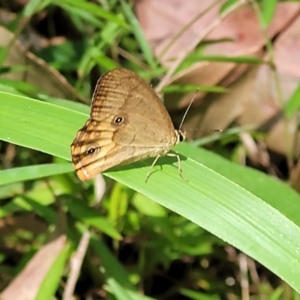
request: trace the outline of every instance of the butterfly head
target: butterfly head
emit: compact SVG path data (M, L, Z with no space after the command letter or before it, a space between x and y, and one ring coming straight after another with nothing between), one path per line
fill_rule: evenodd
M187 137L186 130L184 130L178 129L180 130L175 130L176 138L177 138L176 140L176 144L177 144L185 140L186 140L186 135Z

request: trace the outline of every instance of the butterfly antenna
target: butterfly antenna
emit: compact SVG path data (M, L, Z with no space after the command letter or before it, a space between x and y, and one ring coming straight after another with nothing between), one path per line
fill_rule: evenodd
M183 124L189 110L196 96L199 91L199 89L197 89L187 108L183 116L182 120L180 124L179 129L180 130Z

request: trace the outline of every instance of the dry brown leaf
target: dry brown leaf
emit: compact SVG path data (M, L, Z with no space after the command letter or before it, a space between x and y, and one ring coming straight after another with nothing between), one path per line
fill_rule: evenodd
M166 0L141 0L136 2L136 13L146 37L150 44L156 56L160 59L160 52L174 37L185 26L196 16L201 12L203 12L216 1L212 0L202 1L192 0L188 1ZM220 25L207 35L207 40L215 40L230 39L226 42L218 42L208 45L204 50L204 54L209 55L244 55L248 53L255 53L265 45L265 39L261 28L256 17L255 13L251 7L245 7L236 11L221 21ZM164 64L186 50L189 44L207 28L211 23L220 18L219 14L219 10L222 4L221 2L202 16L178 38L160 62ZM272 37L292 20L299 11L299 5L295 3L279 3L273 20L268 29L268 33Z
M285 154L293 154L298 157L300 144L295 145L297 130L297 119L293 118L289 120L284 119L282 111L285 103L292 95L299 84L300 77L300 73L297 67L297 63L298 55L295 53L300 51L300 34L298 29L300 24L300 17L298 17L290 26L286 31L282 32L280 36L276 41L274 45L274 50L275 64L282 96L282 101L279 96L277 83L275 79L273 70L268 65L260 66L258 69L253 90L249 96L249 100L244 114L240 116L239 123L243 125L251 123L261 127L264 123L264 131L269 133L266 141L269 148L278 153Z
M251 92L253 88L253 84L255 77L255 73L253 70L238 79L235 83L230 86L230 92L222 95L211 95L205 98L205 100L201 106L193 109L193 111L185 123L185 128L188 128L189 132L192 128L196 128L200 130L195 131L193 138L198 138L202 135L211 134L213 130L220 129L224 129L240 116L245 109L248 100L248 96ZM199 118L200 114L204 117Z
M35 299L36 295L45 276L49 271L52 265L66 245L66 236L62 235L61 236L50 242L43 247L37 252L26 266L19 275L15 277L13 281L7 286L0 296L2 300L10 300L15 299L22 300Z
M196 101L197 108L193 108L185 123L185 127L197 129L195 137L204 132L210 132L214 129L224 129L230 124L238 119L241 125L252 125L261 126L267 122L274 123L268 129L269 135L267 141L267 146L279 153L291 153L296 128L294 121L284 122L277 117L282 110L283 103L280 103L272 72L269 66L262 65L248 72L249 66L232 63L214 62L200 62L173 77L171 83L213 85L222 84L230 87L230 92L225 95L215 95L206 97L204 92L197 95ZM196 16L212 4L213 0L202 2L197 1L141 0L136 3L136 12L146 36L160 62L164 65L170 64L170 60L175 58L188 49L189 45L212 23L220 17L218 13L221 3L211 9L202 16L191 26L186 28L182 35L175 41L163 57L159 56L166 45ZM217 42L207 44L203 50L203 55L237 56L248 55L269 59L264 53L266 38L254 11L250 5L236 10L228 16L206 36L206 40ZM267 31L268 36L271 40L275 35L280 35L275 44L275 63L278 69L285 101L289 98L299 83L299 68L296 68L300 44L299 19L300 6L296 3L279 3L272 21ZM192 93L182 96L175 93L165 95L165 102L168 108L181 108L187 105L193 97ZM239 79L244 72L248 73Z

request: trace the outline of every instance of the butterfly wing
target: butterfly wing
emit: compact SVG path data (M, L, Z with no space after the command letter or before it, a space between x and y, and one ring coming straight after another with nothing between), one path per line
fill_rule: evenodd
M135 73L126 69L114 69L101 77L98 81L93 96L90 118L79 132L71 146L72 158L77 174L81 180L87 180L93 178L96 174L114 166L121 164L129 163L168 152L173 145L177 143L178 139L170 117L166 109L154 91L146 82Z

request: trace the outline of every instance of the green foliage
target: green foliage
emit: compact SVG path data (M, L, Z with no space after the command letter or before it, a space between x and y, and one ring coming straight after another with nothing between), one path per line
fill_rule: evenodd
M0 217L4 220L20 215L32 214L39 218L45 226L45 230L30 237L29 247L21 250L28 261L45 245L47 240L66 234L67 240L61 247L51 266L44 276L39 287L36 299L61 298L68 273L68 263L79 248L80 238L89 231L90 241L78 282L91 282L88 288L101 290L107 299L152 299L157 296L146 289L148 281L154 280L156 273L167 272L176 262L185 263L186 274L180 274L177 285L173 283L175 295L183 295L188 299L222 299L229 294L240 295L237 285L231 287L225 282L231 275L217 275L220 270L234 272L237 267L235 263L228 267L225 246L231 245L257 261L292 287L296 292L300 293L300 248L299 244L300 228L300 196L288 185L256 170L238 165L214 153L187 142L178 145L174 150L180 154L184 180L179 176L176 159L168 157L160 158L146 184L145 180L151 160L141 161L129 166L117 167L104 173L108 188L99 206L95 189L100 181L80 183L74 173L70 160L70 146L78 129L82 127L89 114L88 106L65 99L50 98L34 88L20 82L0 80L0 146L2 158L9 144L15 145L16 153L12 162L8 163L3 159L0 174ZM69 81L73 82L79 92L88 96L87 77L91 70L98 65L103 71L120 65L136 70L140 70L133 61L117 61L113 59L116 39L136 58L140 65L149 65L148 69L140 72L147 78L160 74L164 70L155 60L130 7L126 1L105 1L107 8L85 1L30 1L20 16L28 18L43 9L49 9L55 5L67 12L80 32L88 31L88 35L78 41L50 47L39 55L60 71L64 70ZM257 64L261 61L245 57L232 59L224 57L203 57L199 60L226 61ZM3 243L22 244L30 229L25 229L19 236L15 233L3 237ZM271 21L276 1L267 9L263 1L262 25L266 26ZM270 283L260 295L266 295L272 299L279 299L283 292L282 288L274 289ZM290 116L298 112L298 89L286 109L286 114ZM182 63L181 68L190 65L202 56L196 51ZM168 90L183 92L196 89L195 85L187 85L182 89L175 85ZM17 275L23 267L23 262L19 262L7 272ZM202 88L214 92L226 92L224 88ZM237 1L227 1L222 10L224 11ZM222 267L216 266L209 261L222 260ZM79 71L79 78L72 78L71 71ZM149 298L139 292L145 287L144 294L154 296ZM280 280L270 275L275 282L282 284ZM0 260L5 261L5 253ZM77 47L82 55L78 56ZM6 273L3 267L0 272Z

